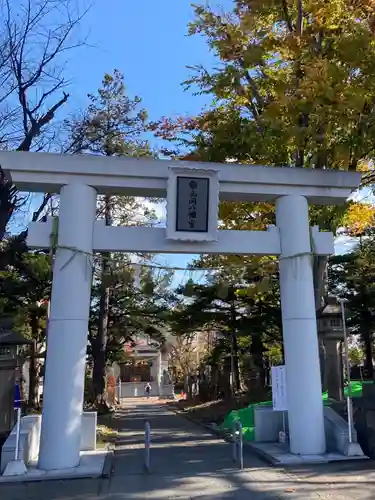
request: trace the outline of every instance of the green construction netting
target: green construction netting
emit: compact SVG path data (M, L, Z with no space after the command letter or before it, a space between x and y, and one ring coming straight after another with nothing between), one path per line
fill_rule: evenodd
M262 402L250 404L248 407L238 410L233 410L226 416L220 427L224 430L232 430L233 421L238 420L241 422L243 431L244 440L251 441L255 439L254 414L254 408L259 405L272 406L272 401L265 401L267 402ZM358 397L362 396L362 385L366 383L374 383L371 381L351 381L350 392L351 397ZM325 392L321 395L325 405L330 405L331 401L327 398L329 393ZM345 396L348 396L348 387L345 387Z

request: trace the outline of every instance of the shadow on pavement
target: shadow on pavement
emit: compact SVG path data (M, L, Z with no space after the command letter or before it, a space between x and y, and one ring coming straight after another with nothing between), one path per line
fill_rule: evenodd
M269 467L246 448L244 456L244 470L240 471L233 463L231 457L231 445L210 434L198 426L160 405L128 402L113 420L113 424L120 432L117 449L115 453L114 475L109 479L56 481L18 485L0 485L0 500L89 500L93 499L110 500L160 500L171 499L182 500L189 499L212 500L274 500L278 499L319 500L370 500L374 499L375 477L372 462L350 463L297 467L282 470ZM143 472L144 452L144 441L143 430L145 421L150 421L152 431L151 470L149 474Z

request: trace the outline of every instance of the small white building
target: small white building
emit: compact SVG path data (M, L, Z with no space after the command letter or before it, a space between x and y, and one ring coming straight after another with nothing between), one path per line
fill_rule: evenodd
M128 343L124 346L126 359L123 363L114 363L109 373L118 379L120 387L120 398L139 396L143 396L145 384L149 382L152 388L152 395L168 397L173 397L173 387L168 368L170 354L172 347L172 343L167 341L162 345L152 341L148 335L136 337L133 342Z

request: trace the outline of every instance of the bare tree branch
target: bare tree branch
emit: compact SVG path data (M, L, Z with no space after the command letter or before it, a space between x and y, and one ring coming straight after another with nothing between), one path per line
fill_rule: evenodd
M11 74L12 86L16 90L22 119L23 138L15 149L22 151L29 151L35 138L39 136L43 128L50 123L58 109L67 102L69 95L63 91L63 97L54 103L49 101L55 94L66 85L66 81L59 68L61 54L71 48L81 45L80 43L71 43L70 39L73 31L82 18L82 14L72 17L70 10L71 4L70 0L59 2L52 0L24 0L21 18L12 12L10 0L5 0L7 16L5 21L6 29L6 40L9 47L9 60ZM53 15L57 16L62 13L63 6L65 11L65 17L58 21L58 25L53 24ZM30 95L37 95L33 103ZM48 87L40 94L40 89ZM49 20L52 24L48 25Z
M53 106L41 117L37 120L31 119L31 127L27 131L23 140L19 146L17 147L17 151L29 151L31 147L33 141L40 133L42 128L46 125L53 119L56 112L61 106L67 102L69 95L64 92L62 98ZM27 114L31 113L27 109Z
M69 94L65 89L68 83L65 71L66 62L63 58L66 51L84 45L85 41L77 40L74 33L86 12L78 13L73 0L0 0L0 24L4 27L0 32L0 147L20 151L38 151L56 149L56 113L68 102ZM42 202L31 218L37 221L45 212L52 194L46 194ZM19 197L16 188L12 193L17 199L16 208L21 200L26 204L26 199ZM27 233L23 232L20 236L25 237Z

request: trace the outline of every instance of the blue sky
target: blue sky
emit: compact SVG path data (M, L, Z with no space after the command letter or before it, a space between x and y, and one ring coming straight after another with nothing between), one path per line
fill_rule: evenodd
M190 71L186 67L190 65L201 64L210 69L215 63L214 57L202 36L187 37L187 23L194 18L190 0L162 0L145 2L132 0L95 0L89 11L80 24L80 32L82 36L88 35L88 47L80 48L69 53L66 69L66 73L72 84L70 90L71 96L68 106L68 112L87 106L87 93L94 92L100 85L104 73L119 69L124 75L129 95L139 95L143 100L144 107L148 110L150 119L154 120L162 116L192 115L200 111L210 100L204 96L195 96L183 90L181 83L189 77ZM185 256L169 256L160 259L164 264L184 266L189 259ZM232 0L220 0L220 5L231 8Z
M67 55L66 74L71 83L69 90L71 96L66 111L71 112L87 107L87 93L93 93L100 87L104 73L119 69L124 75L129 96L137 95L143 99L143 106L148 110L150 121L165 116L192 115L199 112L209 101L209 97L193 96L191 92L185 92L181 84L191 74L186 66L202 64L209 69L216 63L202 36L187 37L187 24L194 18L190 0L162 0L145 2L132 0L94 0L93 4L81 22L78 35L87 38L88 46L75 49ZM174 266L185 266L189 260L188 256L176 255L169 255L161 257L160 262ZM222 0L221 5L232 6L231 0Z
M156 1L114 0L107 2L96 0L80 26L82 34L89 32L89 43L94 47L81 49L69 63L68 69L72 76L75 90L71 105L85 107L87 92L93 92L99 87L104 73L118 69L123 72L129 95L139 95L143 100L143 105L148 111L150 119L154 120L162 116L192 115L199 112L205 104L209 102L207 97L193 96L191 92L185 92L181 84L191 74L187 66L201 64L210 69L215 63L214 56L209 50L203 37L187 37L187 24L194 18L190 0L160 0ZM191 258L181 255L168 255L158 259L164 264L184 267ZM229 6L233 3L229 0L223 0L220 4Z
M138 94L141 98L152 120L164 115L172 116L183 114L193 114L199 111L208 100L203 97L195 97L190 93L184 92L181 83L188 77L190 72L185 66L200 64L211 68L215 60L202 37L187 37L187 23L194 18L190 0L163 0L145 2L130 0L111 0L107 2L96 0L81 24L80 28L82 35L89 33L88 43L93 47L80 49L69 63L68 68L74 83L74 105L85 105L87 92L94 91L100 84L104 72L110 72L116 68L123 72L130 95ZM223 0L222 5L232 5L231 0Z

